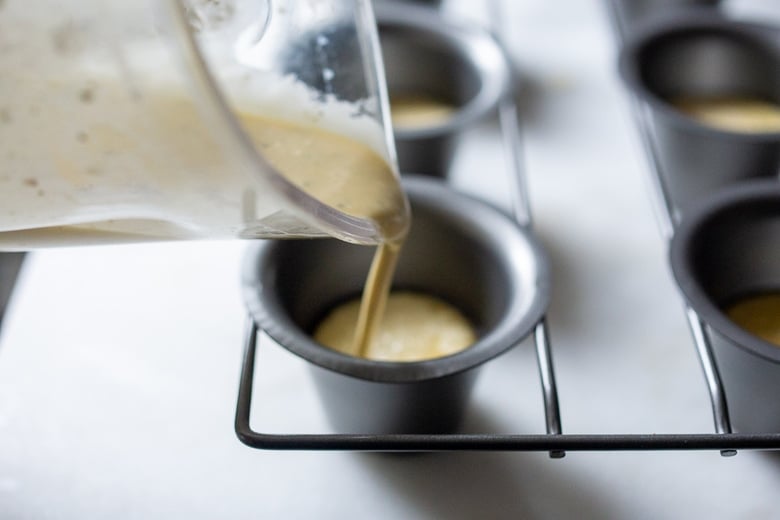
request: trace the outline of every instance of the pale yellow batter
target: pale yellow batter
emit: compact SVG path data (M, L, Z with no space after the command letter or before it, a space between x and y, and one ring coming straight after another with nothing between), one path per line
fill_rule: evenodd
M476 338L473 328L466 318L454 307L435 297L419 293L398 291L390 293L382 320L378 327L374 340L362 357L374 360L389 361L417 361L450 355L466 349L474 343ZM320 323L314 335L315 341L346 354L355 355L354 342L354 333L360 306L359 300L352 300L337 307Z
M388 163L367 145L340 135L313 127L251 115L241 115L241 123L262 155L289 180L317 199L348 214L375 220L382 230L382 235L389 238L403 237L409 225L409 217L403 192Z
M393 126L397 128L409 129L422 128L441 125L447 122L453 115L456 109L454 105L442 99L422 94L398 94L391 97L391 115Z
M384 240L378 247L365 285L358 316L349 328L350 348L359 355L365 355L376 334L383 315L398 256L409 225L409 214L401 187L386 161L364 144L330 132L259 117L243 117L242 124L264 156L287 178L314 197L349 214L370 218L378 224Z
M378 224L384 240L377 248L364 289L359 315L349 328L350 346L358 355L364 355L368 350L381 322L401 246L409 227L409 215L404 196L397 179L385 160L364 144L329 132L261 118L242 118L243 125L265 157L287 178L314 197L349 214L370 218Z
M727 314L732 321L749 332L780 347L780 293L769 293L741 299L727 309Z
M683 112L710 126L724 130L747 133L780 132L780 105L759 99L734 97L683 97L673 100L673 104Z

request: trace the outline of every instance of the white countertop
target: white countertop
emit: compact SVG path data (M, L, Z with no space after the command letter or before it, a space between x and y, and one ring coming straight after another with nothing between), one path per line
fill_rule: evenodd
M245 320L237 274L244 243L167 244L51 250L30 255L0 336L0 515L1 519L172 518L648 518L777 518L780 513L780 456L748 451L726 459L715 452L568 453L563 460L550 460L546 453L453 453L394 456L348 453L272 452L249 449L238 441L232 428ZM507 3L513 52L529 83L522 113L526 123L526 152L536 229L552 258L555 289L549 319L565 433L696 433L713 431L708 397L643 181L645 166L624 94L614 72L614 46L600 2L526 0ZM484 367L467 420L467 432L542 433L542 405L532 345L528 342ZM303 362L265 340L261 348L254 419L257 430L322 432L323 418ZM471 133L458 158L454 181L460 188L504 206L508 204L503 156L495 126L487 125ZM452 11L466 13L470 3L460 2Z

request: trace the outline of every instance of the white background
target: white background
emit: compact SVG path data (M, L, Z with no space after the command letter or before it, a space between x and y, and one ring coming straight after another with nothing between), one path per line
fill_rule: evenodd
M780 514L780 456L747 451L724 459L716 452L569 453L563 460L550 460L545 453L455 453L397 456L346 453L266 452L244 447L232 432L244 320L238 277L244 244L221 242L86 248L40 252L30 255L0 338L0 519L171 518L650 518L777 518ZM566 433L663 433L712 431L709 401L643 181L645 165L615 68L615 46L601 2L525 0L506 4L512 54L525 77L522 114L526 127L526 152L536 229L552 258L555 288L549 319ZM527 343L484 367L465 429L474 432L538 433L544 430L541 399L531 343ZM323 418L303 362L266 341L262 345L254 426L273 431L322 432ZM509 204L505 165L495 124L472 130L459 154L453 181L459 188L505 207ZM462 1L447 5L451 16L475 17L476 3Z

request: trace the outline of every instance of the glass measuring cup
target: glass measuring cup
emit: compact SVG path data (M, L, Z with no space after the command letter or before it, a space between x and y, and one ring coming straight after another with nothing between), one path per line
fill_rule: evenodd
M1 0L0 11L0 250L22 250L45 246L90 243L209 238L287 238L329 235L354 243L373 244L403 233L408 223L408 209L400 188L387 115L387 97L371 4L368 0L278 0L274 1L164 0L57 2L53 0ZM382 178L371 182L362 207L344 206L339 194L365 181L372 164ZM350 167L360 174L352 178L343 174Z

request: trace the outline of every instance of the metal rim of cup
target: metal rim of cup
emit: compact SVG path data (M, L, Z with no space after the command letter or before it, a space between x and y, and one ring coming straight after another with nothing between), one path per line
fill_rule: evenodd
M546 312L551 296L549 261L541 245L529 229L517 225L509 216L485 202L457 191L435 180L417 176L404 178L404 187L411 196L459 218L467 218L483 233L499 233L506 247L504 251L499 251L518 271L524 268L510 255L520 247L529 251L533 258L537 274L534 287L528 288L534 292L532 303L520 315L518 299L509 303L505 318L498 326L484 334L470 347L453 355L417 362L398 362L376 361L346 355L318 344L292 320L273 291L263 291L263 265L267 265L282 241L268 240L251 244L244 259L242 282L245 302L250 315L262 330L290 352L320 367L348 376L369 381L389 383L414 383L456 374L476 367L505 352L527 337Z
M612 0L616 6L618 18L626 31L639 30L646 25L653 24L658 20L667 17L678 17L682 14L699 12L710 13L720 4L722 0L674 0L665 2L661 0Z
M721 190L705 200L700 201L683 220L672 238L669 254L673 275L684 297L705 323L743 349L751 353L773 362L780 363L780 347L758 337L740 327L728 318L724 311L713 301L698 279L691 264L691 255L696 237L714 220L725 212L730 212L741 207L748 207L760 204L771 204L780 208L780 183L775 180L744 181ZM777 217L780 221L780 209L778 209Z
M654 110L675 122L679 126L706 134L724 136L732 139L753 142L770 142L780 140L780 131L772 132L749 132L731 131L703 123L683 113L662 96L658 94L643 81L640 72L639 58L644 51L661 40L685 35L708 34L738 40L772 56L778 70L780 67L780 46L765 35L772 27L755 22L737 21L731 20L709 10L692 10L679 13L679 17L653 20L627 39L620 51L618 61L618 72L626 85Z
M438 9L420 5L399 5L388 2L384 2L376 4L375 11L381 41L382 27L396 27L407 30L423 33L445 44L454 53L460 53L474 68L482 81L478 93L465 103L457 107L456 112L444 122L430 126L410 128L394 128L395 138L410 139L430 137L448 134L472 124L496 108L500 100L510 89L512 82L511 66L505 53L494 37L488 32L476 26L460 24L445 18Z

